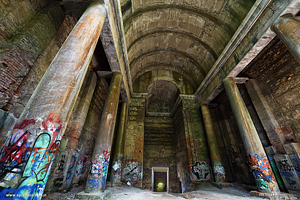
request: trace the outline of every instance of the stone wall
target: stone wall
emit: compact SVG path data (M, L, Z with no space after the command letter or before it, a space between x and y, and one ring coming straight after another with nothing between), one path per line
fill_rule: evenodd
M144 138L144 131L145 109L145 98L132 98L129 104L128 113L128 120L127 124L125 144L124 151L124 162L122 172L122 181L129 184L134 185L138 187L142 187L143 158Z
M191 180L195 183L199 181L204 181L211 180L212 175L213 177L210 161L210 156L208 152L208 148L206 138L205 129L202 116L199 109L193 100L187 100L183 99L183 114L185 127L185 131L186 143L189 161L190 171Z
M300 105L300 101L298 100L300 96L299 90L300 78L299 64L284 45L278 38L275 38L268 47L264 49L260 55L239 75L242 76L246 76L257 81L270 109L273 114L275 119L278 123L278 127L272 127L272 130L265 130L268 132L276 132L276 129L281 129L287 141L299 141L300 137L300 123L299 125L300 116L298 113L298 109Z
M40 4L33 4L29 1L4 1L8 4L0 6L2 16L0 16L1 33L0 52L0 60L2 61L0 64L0 108L10 112L18 101L22 99L18 106L23 108L16 108L13 112L18 117L28 100L32 92L49 65L63 41L64 41L67 30L62 27L59 33L60 40L53 39L62 22L64 21L64 14L58 2L51 3L40 11L41 7L45 6L49 1L41 1ZM72 28L72 24L70 19L65 19L65 22ZM38 63L35 63L39 56L41 56ZM4 4L2 0L0 4ZM33 68L33 72L29 73Z
M176 154L175 147L173 122L171 117L145 117L144 140L144 146L143 161L144 159L143 168L143 188L152 188L152 167L169 167L169 191L172 193L176 192L180 192L179 186L179 182L177 176Z

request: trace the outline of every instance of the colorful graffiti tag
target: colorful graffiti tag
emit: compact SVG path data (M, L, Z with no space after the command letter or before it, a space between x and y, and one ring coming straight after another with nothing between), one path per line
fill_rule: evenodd
M275 178L274 174L273 174L269 164L269 162L267 158L258 158L260 157L256 154L252 155L248 155L249 162L249 166L254 176L259 190L266 190L271 189L269 190L274 191L278 190L278 187Z
M72 157L71 162L69 168L67 172L66 180L66 184L69 185L71 181L73 174L73 170L75 166L75 165L77 158L75 153Z
M29 131L18 130L14 131L7 143L3 148L0 154L0 186L3 188L0 194L1 198L3 197L7 197L15 199L39 199L41 198L50 172L51 166L58 150L60 143L60 137L58 134L62 126L58 123L60 122L51 112L45 122L42 123L47 126L43 126L44 130L39 128L41 132L38 136L34 135ZM37 120L31 119L29 120L25 120L20 124L15 125L16 128L24 128L30 125L36 125Z
M79 176L85 173L86 169L86 165L88 160L88 156L83 156L85 157L81 157L78 161L78 163L76 169L76 176Z
M101 184L101 187L105 187L106 183L107 176L109 163L110 156L110 152L106 150L105 150L101 153L103 154L98 154L96 155L94 160L92 163L91 173L93 176L93 178L89 178L88 181L90 191L91 191L100 184Z
M23 122L19 124L17 122L15 125L13 129L23 129L29 125L30 124L35 124L35 119L25 120L27 119L23 120Z
M209 180L211 179L211 173L209 165L204 161L197 161L190 167L192 176L192 181L196 181Z
M132 186L132 184L136 184L140 182L142 178L142 167L139 162L132 160L127 162L126 162L122 171L122 181L126 183L128 183L129 182Z

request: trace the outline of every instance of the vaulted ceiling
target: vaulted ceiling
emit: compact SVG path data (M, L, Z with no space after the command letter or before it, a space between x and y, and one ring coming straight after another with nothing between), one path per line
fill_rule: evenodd
M193 94L197 89L226 46L229 41L255 2L254 0L120 0L123 19L123 25L127 50L130 72L132 80L134 92L147 92L147 88L153 81L162 80L173 82L179 88L181 93L186 94Z

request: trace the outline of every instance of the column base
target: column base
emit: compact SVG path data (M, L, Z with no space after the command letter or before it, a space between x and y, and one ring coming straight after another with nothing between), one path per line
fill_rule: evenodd
M253 196L267 199L276 200L295 200L297 199L294 195L286 193L264 193L256 191L250 191L250 195Z
M106 200L110 199L112 195L112 191L106 190L103 192L87 193L86 193L83 191L79 193L78 192L75 196L75 198L79 199L96 200Z

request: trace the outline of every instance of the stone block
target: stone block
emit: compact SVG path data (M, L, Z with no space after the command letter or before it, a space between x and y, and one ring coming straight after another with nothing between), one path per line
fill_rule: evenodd
M275 161L282 178L285 185L287 189L298 190L300 190L300 181L296 171L293 164L288 155L284 154L277 154L279 155L275 155L274 158Z

